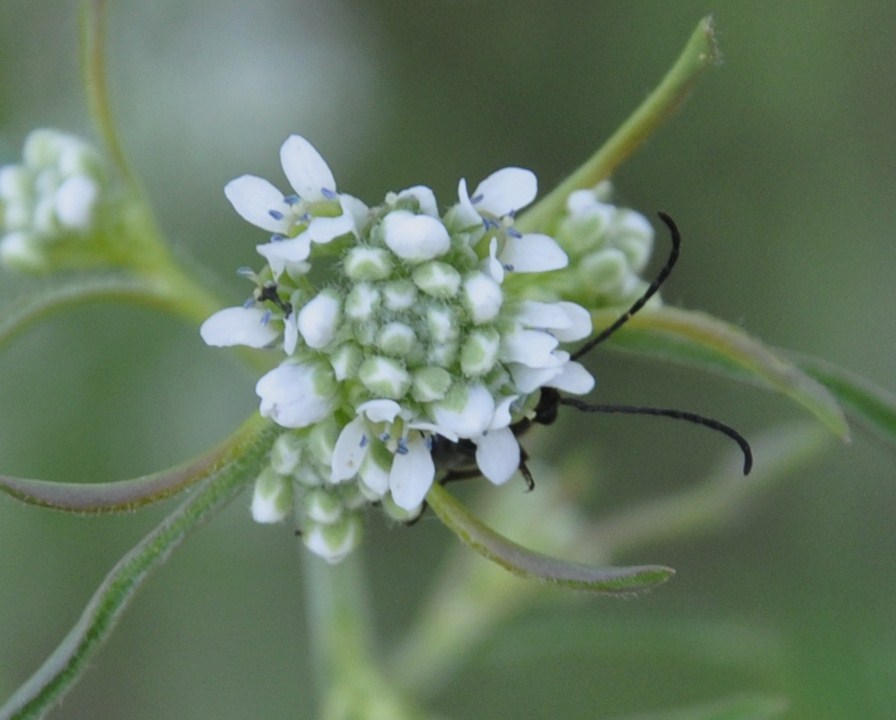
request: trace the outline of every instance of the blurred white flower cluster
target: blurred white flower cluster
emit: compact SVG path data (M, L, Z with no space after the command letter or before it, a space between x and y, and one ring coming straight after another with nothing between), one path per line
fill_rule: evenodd
M60 265L59 256L79 252L77 245L89 243L98 226L97 215L105 183L105 169L101 156L88 144L76 137L52 129L38 129L29 134L24 146L22 164L0 166L0 262L13 269L35 272L49 271Z
M497 485L506 482L520 466L520 450L512 425L531 414L542 386L582 395L593 388L593 378L558 345L591 335L590 312L573 302L531 300L508 279L523 273L551 273L568 265L567 254L550 235L519 233L514 226L515 213L535 199L538 184L532 171L509 167L491 174L469 194L465 180L459 182L457 202L441 214L432 190L421 185L387 195L383 204L371 207L339 191L327 163L303 137L290 136L281 148L281 164L294 192L286 196L264 179L245 175L229 183L224 191L240 216L274 235L256 248L267 262L259 272L241 271L257 285L245 305L218 311L203 324L200 334L208 345L275 348L286 358L256 383L261 412L286 429L273 450L270 465L257 480L251 511L258 522L279 522L295 508L305 543L314 552L334 563L351 551L360 537L360 508L378 502L393 516L408 521L421 512L426 493L445 469L437 466L433 447L456 444L464 448L484 476Z
M561 273L557 273L539 286L539 293L544 297L572 297L588 308L629 305L644 293L648 283L642 279L641 274L650 258L653 249L654 231L648 220L638 212L611 204L608 199L613 191L609 182L605 181L593 189L578 190L570 194L567 203L567 211L556 227L554 235L569 256L569 266ZM654 295L653 304L659 302L659 298Z

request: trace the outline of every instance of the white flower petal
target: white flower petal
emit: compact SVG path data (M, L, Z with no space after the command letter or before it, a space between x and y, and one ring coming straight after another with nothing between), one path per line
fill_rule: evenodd
M337 329L341 313L340 300L331 293L325 291L320 293L303 306L299 312L297 320L298 330L309 347L317 349L325 347L334 337Z
M374 454L369 453L361 466L359 476L363 484L381 498L389 491L389 477L390 469L382 467L376 460Z
M589 336L592 330L592 326L590 313L580 305L570 302L542 302L530 300L524 300L520 305L515 318L524 325L533 328L547 330L559 340L565 342L581 339Z
M459 202L453 209L454 225L462 229L482 224L482 218L474 207L469 196L465 179L460 179L458 186L458 194Z
M561 372L543 384L549 387L553 387L572 394L585 394L591 391L595 385L595 381L592 375L580 364L576 362L567 362L562 368Z
M382 226L384 240L387 246L398 256L411 262L420 262L432 259L445 253L450 247L450 237L447 230L441 221L427 215L415 215L407 211L397 210L388 214L383 221Z
M251 507L251 515L256 522L268 524L280 522L286 518L292 509L292 488L291 481L271 472L261 474L255 482Z
M512 419L510 411L511 405L520 395L512 395L501 399L496 406L494 415L489 427L489 431L504 428L510 425Z
M243 345L256 348L262 348L274 341L280 335L278 331L265 322L268 312L261 308L232 307L218 311L204 321L200 328L200 335L207 345L218 347L227 347L237 345Z
M298 428L305 427L324 419L335 409L334 396L319 394L315 375L319 370L310 365L291 362L287 361L262 376L256 384L256 393L261 398L260 414L265 417L270 417L281 426L289 428Z
M508 237L504 248L499 254L499 258L504 265L516 272L543 272L563 268L568 265L568 257L558 243L548 235L538 234L526 234L520 237Z
M339 201L344 213L353 219L354 228L359 228L363 226L366 221L369 209L365 203L359 199L347 194L339 194Z
M284 351L289 355L293 355L297 345L299 335L295 311L288 316L285 321L284 336L284 343L283 341Z
M413 510L422 502L432 485L435 474L435 467L430 453L422 436L418 433L414 433L407 439L407 452L395 455L389 477L389 485L393 501L401 508L407 510Z
M554 352L559 342L554 336L547 332L536 330L521 329L505 335L502 339L502 345L500 355L501 359L510 362L518 362L534 368L547 367L555 367L567 359Z
M66 179L56 191L55 196L55 209L58 219L64 226L78 230L88 230L93 216L93 208L99 194L99 189L93 181L84 175L75 175Z
M291 210L284 200L283 194L269 182L256 176L244 175L227 183L224 189L225 195L239 215L252 224L270 232L283 233L289 229Z
M472 439L476 446L476 459L479 469L486 478L496 485L502 484L511 478L519 467L520 459L520 449L519 444L513 432L510 428L496 429Z
M281 164L291 186L302 199L312 201L322 200L326 199L323 189L334 193L336 189L335 180L329 167L317 150L304 138L298 135L291 135L282 145L280 151Z
M550 383L550 381L562 372L562 366L534 368L518 363L510 363L508 367L516 387L522 394L527 394L533 392L539 388Z
M378 399L365 402L357 406L357 412L364 415L372 422L378 423L381 422L393 422L401 410L401 406L393 400L385 399Z
M431 405L433 417L437 425L460 438L469 438L482 434L489 426L495 414L495 408L494 399L488 390L481 384L476 383L467 389L464 406L458 410L445 401Z
M307 236L311 241L321 244L325 244L336 238L350 233L354 233L356 229L354 219L350 214L343 212L342 215L334 217L313 217L304 232L300 236Z
M486 274L478 272L466 277L463 283L464 298L474 324L480 324L494 320L499 314L503 301L503 293L500 285L493 278Z
M489 274L498 284L503 283L505 272L504 265L497 259L497 238L493 237L489 242L489 257L486 262L486 266Z
M575 303L564 301L556 303L566 315L568 319L568 325L551 329L552 334L562 342L567 342L579 340L590 336L593 328L591 314L583 307Z
M411 197L415 198L419 202L420 210L425 214L437 218L439 217L438 208L435 196L433 192L429 187L418 185L403 190L396 194L398 198Z
M276 241L256 246L257 252L267 260L275 276L279 277L286 267L304 262L310 255L311 239L304 233L294 238Z
M515 167L510 167L496 171L483 180L477 187L474 193L473 200L478 210L488 212L497 217L502 217L510 214L530 204L537 194L537 179L534 173L529 170Z
M434 423L422 422L411 422L407 424L408 428L439 435L455 443L459 442L459 437L454 433L446 428Z
M334 447L331 468L331 482L338 483L353 478L359 471L369 449L369 440L366 436L368 428L362 417L356 417L343 428L338 437Z
M517 320L527 327L552 330L566 328L571 324L571 319L559 302L543 302L531 300L523 300L516 315Z

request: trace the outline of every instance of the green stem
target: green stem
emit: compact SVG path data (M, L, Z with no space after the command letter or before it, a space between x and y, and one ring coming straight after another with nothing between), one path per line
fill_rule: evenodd
M280 431L275 425L255 415L234 435L233 443L223 459L220 471L199 485L178 508L117 563L94 594L75 626L43 664L0 709L0 720L30 720L43 717L74 684L83 673L97 649L104 643L119 618L144 581L198 525L211 518L245 487L248 479L254 476L266 461L271 446Z
M517 220L517 228L524 232L548 230L552 221L563 209L569 194L575 190L593 187L611 175L619 165L631 155L644 140L672 115L686 98L705 69L718 62L720 57L715 41L712 16L707 16L700 21L680 56L661 82L637 109L587 162Z
M368 600L366 596L361 553L356 551L340 563L331 565L300 547L304 562L309 614L312 658L321 706L317 716L323 720L359 720L381 718L396 720L410 720L423 717L422 713L397 694L393 682L378 671L382 664L376 657L372 649Z
M117 167L128 184L134 188L137 184L136 176L131 170L113 122L109 100L104 47L105 36L106 0L84 0L81 10L81 57L82 75L90 112L97 129Z

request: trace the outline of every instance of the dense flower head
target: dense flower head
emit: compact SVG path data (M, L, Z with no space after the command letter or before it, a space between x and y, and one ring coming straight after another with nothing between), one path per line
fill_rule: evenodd
M537 182L532 171L509 167L491 174L469 194L465 180L459 182L457 202L441 215L433 191L421 185L388 194L382 204L371 207L339 191L329 167L306 139L293 135L281 147L281 163L294 193L285 195L261 178L246 175L230 182L224 191L240 216L273 235L256 249L267 262L259 271L241 271L256 287L245 305L219 311L202 324L202 338L212 346L246 345L283 351L284 360L256 383L261 412L285 429L272 454L271 465L257 482L252 515L265 523L285 518L294 499L304 540L311 550L335 563L352 549L360 536L359 509L376 502L398 519L411 520L421 511L425 496L441 472L433 453L435 444L464 443L484 476L497 485L509 480L521 463L513 424L531 415L541 387L551 387L578 394L590 392L594 379L559 346L591 335L590 313L572 301L538 301L512 289L506 278L523 273L548 273L566 267L566 252L549 235L519 233L513 225L516 212L534 200Z
M86 243L94 234L106 179L101 157L90 145L76 137L52 129L38 129L29 134L24 146L22 163L0 166L0 263L12 268L35 272L51 270L57 263L56 258Z

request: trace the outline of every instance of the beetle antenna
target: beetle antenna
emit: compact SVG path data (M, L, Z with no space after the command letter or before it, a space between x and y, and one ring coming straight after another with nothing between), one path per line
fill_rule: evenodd
M675 223L669 215L663 212L658 212L658 216L669 229L671 234L672 247L669 255L663 267L644 293L632 306L611 325L592 338L571 355L571 360L577 360L589 352L595 347L603 342L618 330L650 300L669 276L679 257L681 238L680 233Z
M748 475L752 469L753 461L752 450L747 440L734 428L712 418L689 412L675 409L637 406L602 404L589 404L574 398L559 395L558 403L576 408L585 412L589 412L609 414L616 413L658 416L681 420L703 426L721 433L733 440L740 448L744 457L743 474Z

